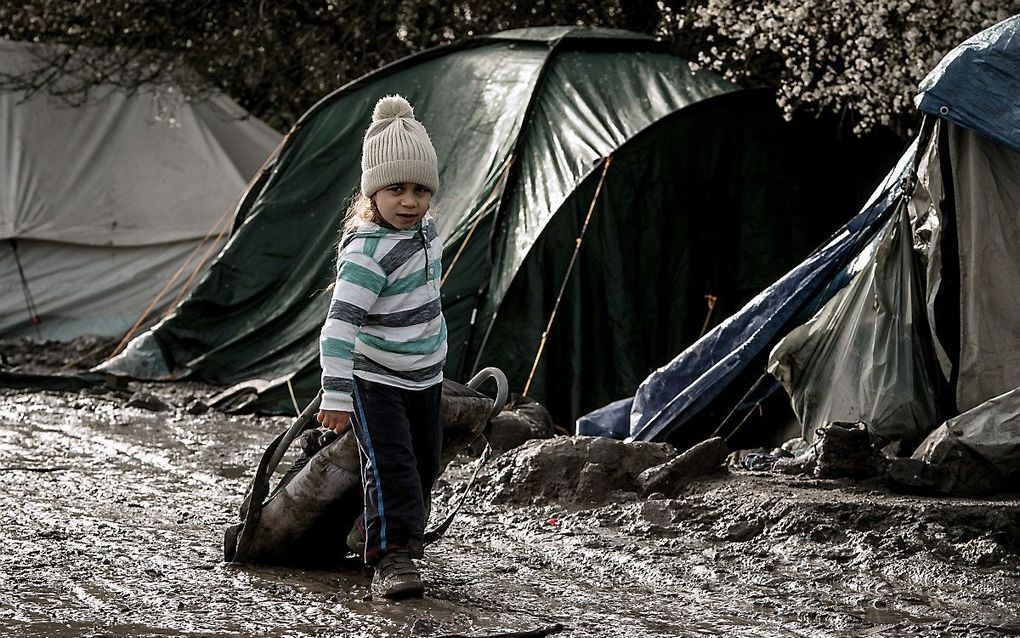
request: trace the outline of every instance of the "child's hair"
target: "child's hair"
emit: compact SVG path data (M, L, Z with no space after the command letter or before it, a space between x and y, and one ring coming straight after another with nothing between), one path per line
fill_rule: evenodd
M359 190L351 198L345 213L338 240L337 247L343 242L344 236L348 233L356 231L362 221L379 223L379 214L372 199ZM333 289L335 282L329 285L325 290L329 291ZM429 212L435 213L435 206L430 206Z
M347 210L345 214L341 230L341 234L352 232L357 229L361 221L376 222L378 214L373 201L359 190L351 199Z

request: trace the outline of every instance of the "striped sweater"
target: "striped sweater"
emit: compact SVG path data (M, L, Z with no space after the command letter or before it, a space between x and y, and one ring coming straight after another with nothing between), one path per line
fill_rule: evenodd
M320 361L322 369L322 409L352 411L353 377L408 389L424 389L442 381L447 349L447 328L442 314L439 288L442 246L433 218L427 215L417 226L407 230L391 230L370 222L362 222L359 229L346 235L339 249L336 282L328 315L320 335Z

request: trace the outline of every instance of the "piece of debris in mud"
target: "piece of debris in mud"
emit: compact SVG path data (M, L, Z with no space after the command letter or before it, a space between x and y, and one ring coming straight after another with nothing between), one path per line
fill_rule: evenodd
M637 486L642 494L662 493L668 496L676 496L690 479L724 471L723 465L728 455L727 445L722 438L714 437L697 444L676 457L664 463L646 470L639 475L636 480Z
M860 480L878 476L884 472L886 461L876 447L866 424L834 422L816 430L814 443L809 443L803 438L790 439L779 448L771 450L762 449L737 451L730 455L729 465L751 471L769 471L781 474L810 476L826 479L846 478Z
M131 396L126 405L130 407L134 407L155 412L162 412L170 409L170 405L158 397L151 393L142 391L138 391Z
M678 456L672 446L662 443L628 442L596 437L579 436L563 437L544 440L532 440L498 458L486 476L483 490L489 500L496 503L597 503L615 500L632 500L641 495L676 496L692 478L724 471L722 465L727 453L725 442L720 439L711 439L697 445Z
M210 406L201 400L199 399L194 399L187 403L185 409L185 413L192 415L199 415L204 414L210 410Z
M814 475L819 478L851 478L860 480L878 475L884 470L883 458L875 448L867 425L862 422L850 423L834 422L819 428L816 432L817 457Z
M430 637L433 638L542 638L559 633L564 630L564 626L558 623L549 627L533 630L478 634L446 634Z
M501 453L515 448L532 439L549 439L555 434L555 427L551 416L545 407L530 397L512 393L506 407L487 424L483 434L495 453Z

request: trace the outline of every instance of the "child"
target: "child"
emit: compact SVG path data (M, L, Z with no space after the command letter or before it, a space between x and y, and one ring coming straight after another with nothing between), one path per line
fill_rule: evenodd
M390 96L379 99L363 141L361 193L350 209L339 251L336 283L329 312L321 333L320 346L323 396L318 421L339 434L351 423L361 449L365 510L346 542L376 568L371 588L374 598L422 597L423 587L412 558L420 558L431 489L439 468L442 438L441 385L447 349L445 321L441 311L439 287L442 246L428 208L439 185L436 153L427 133L404 97Z

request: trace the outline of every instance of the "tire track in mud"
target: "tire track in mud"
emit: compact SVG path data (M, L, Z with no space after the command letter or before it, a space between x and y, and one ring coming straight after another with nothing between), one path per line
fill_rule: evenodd
M5 492L13 492L21 506L2 515L3 528L22 532L4 533L3 545L13 549L4 553L9 556L37 552L49 529L62 542L44 566L53 577L31 579L23 595L6 596L5 616L16 622L44 621L54 618L106 628L134 627L124 635L140 633L140 628L220 634L250 635L263 632L266 626L294 626L316 624L303 601L290 605L267 593L266 583L221 565L218 553L221 529L232 520L237 492L243 493L243 481L226 479L195 468L195 461L181 463L180 454L153 451L127 437L148 437L145 428L124 431L124 437L95 431L111 423L81 424L57 411L40 409L35 420L30 410L21 409L12 425L9 413L0 415L5 441L30 438L32 450L46 453L48 463L57 458L74 469L62 473L55 485L41 485L36 476L12 481L9 474L0 478ZM98 486L92 493L74 487L86 483ZM239 590L250 598L247 611L243 595L218 593ZM87 547L72 540L76 535L89 539ZM56 508L62 520L52 520ZM94 576L100 569L109 576ZM333 624L325 621L317 629Z
M50 578L35 581L28 599L22 598L22 619L29 621L43 617L88 622L111 627L134 606L169 606L154 582L167 561L137 550L146 546L164 549L169 545L193 559L178 530L166 529L170 520L180 521L181 504L173 495L173 487L180 484L183 473L173 463L158 455L143 454L132 444L103 435L73 423L55 426L23 420L17 424L20 436L30 438L33 448L72 467L48 486L36 481L19 481L13 485L20 493L19 528L24 531L24 538L5 538L40 548L47 536L37 528L47 526L52 543L46 548ZM112 587L110 580L94 575L101 568L112 571L133 586ZM62 606L49 604L53 598L63 600Z

